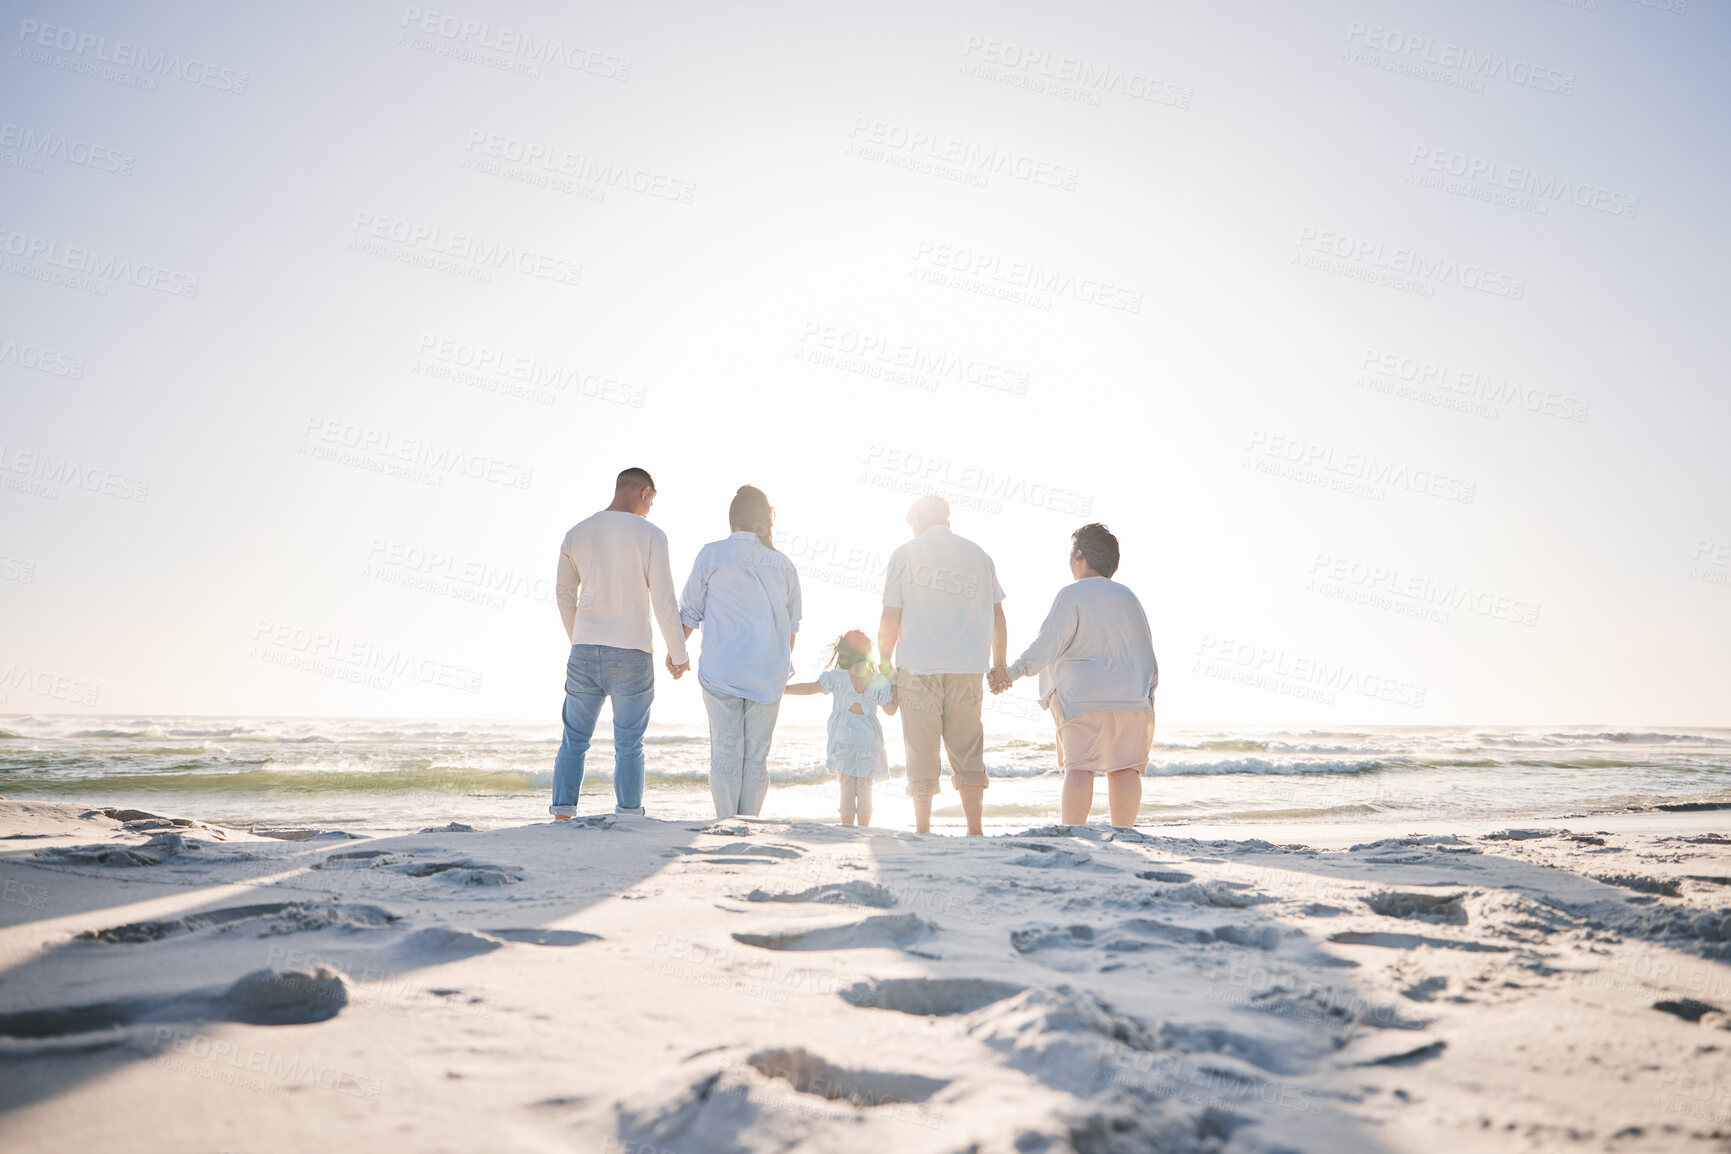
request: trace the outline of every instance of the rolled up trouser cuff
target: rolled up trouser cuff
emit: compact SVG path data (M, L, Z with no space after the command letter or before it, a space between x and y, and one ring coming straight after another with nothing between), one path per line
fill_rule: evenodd
M935 796L941 789L941 749L948 755L953 786L986 788L989 784L983 756L982 674L912 674L900 669L896 679L905 746L909 797L920 798Z
M575 816L577 809L576 804L570 805L549 805L548 810L549 814L564 816Z

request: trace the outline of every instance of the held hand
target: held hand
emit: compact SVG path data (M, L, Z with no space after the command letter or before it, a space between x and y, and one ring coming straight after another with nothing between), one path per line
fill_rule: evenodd
M1004 666L997 666L989 670L987 677L989 687L994 694L1000 694L1008 689L1013 682Z
M689 661L675 665L672 660L670 654L666 658L666 667L673 678L677 680L686 672L690 669L690 665Z

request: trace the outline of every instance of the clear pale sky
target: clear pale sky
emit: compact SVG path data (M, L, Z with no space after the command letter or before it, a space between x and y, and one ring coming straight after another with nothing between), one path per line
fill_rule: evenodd
M1162 722L1261 725L1601 723L1614 726L1731 725L1731 409L1724 374L1731 10L1699 0L1450 3L817 5L717 4L0 5L0 712L556 717L566 642L549 591L558 543L629 464L653 471L678 584L742 482L765 488L806 589L797 670L815 673L823 641L877 621L876 585L919 485L951 498L956 529L996 557L1015 654L1030 640L1066 571L1068 533L1098 518L1123 539L1122 579L1146 604L1162 664ZM657 720L701 719L696 684L661 677ZM823 703L799 702L784 717L816 722Z

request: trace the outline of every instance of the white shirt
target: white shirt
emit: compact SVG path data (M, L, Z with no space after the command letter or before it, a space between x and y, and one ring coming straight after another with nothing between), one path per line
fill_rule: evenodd
M652 652L651 615L655 618L675 665L688 661L671 575L665 532L634 513L603 510L578 523L567 534L561 547L556 576L556 600L571 644L590 644Z
M894 665L913 674L971 674L987 672L990 662L995 606L1004 599L991 558L978 545L953 533L946 525L932 526L891 553L884 587L883 606L902 609L901 637L894 651Z
M781 699L791 674L791 645L803 612L798 577L792 562L781 552L764 546L753 532L743 530L701 547L682 594L680 616L683 624L702 631L702 643L698 670L700 680L717 692L765 703Z
M1126 587L1107 578L1096 576L1074 581L1059 591L1036 639L1007 671L1016 678L1038 672L1040 705L1048 709L1054 694L1064 720L1085 712L1153 712L1158 670L1147 619L1138 598Z

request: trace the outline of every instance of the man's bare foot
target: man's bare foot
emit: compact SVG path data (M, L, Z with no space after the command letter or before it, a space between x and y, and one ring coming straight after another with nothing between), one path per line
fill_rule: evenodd
M554 817L556 821L568 821L572 820L572 815L564 814L555 814Z

